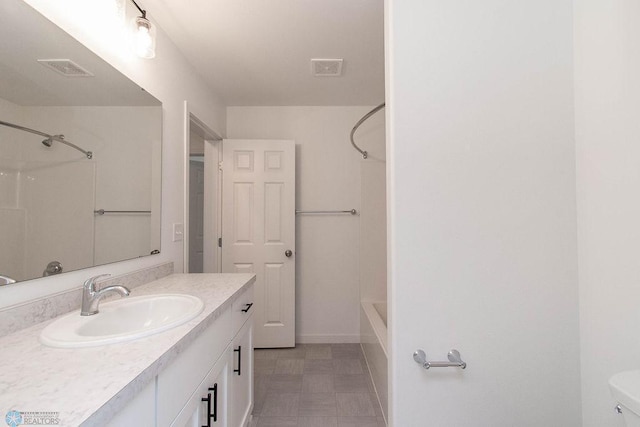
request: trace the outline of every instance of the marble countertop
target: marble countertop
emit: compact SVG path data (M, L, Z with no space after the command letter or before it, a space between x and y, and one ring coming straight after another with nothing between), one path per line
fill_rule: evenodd
M9 410L28 412L57 412L61 426L99 426L107 421L150 382L169 363L222 313L245 288L255 281L254 274L175 274L149 283L132 290L131 296L167 293L183 293L200 297L205 304L204 311L191 321L170 330L135 341L96 347L73 349L60 349L47 347L41 344L38 338L42 329L54 320L41 323L0 338L0 418L4 418Z

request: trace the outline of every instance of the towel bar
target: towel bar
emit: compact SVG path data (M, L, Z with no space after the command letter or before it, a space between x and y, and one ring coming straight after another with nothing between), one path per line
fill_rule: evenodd
M466 362L462 361L459 351L453 348L448 354L448 361L427 361L425 352L420 349L413 353L413 359L425 369L429 369L433 367L458 367L462 369L465 369L467 365Z

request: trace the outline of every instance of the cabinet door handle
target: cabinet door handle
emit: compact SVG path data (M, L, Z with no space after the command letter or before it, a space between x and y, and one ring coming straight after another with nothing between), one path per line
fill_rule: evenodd
M217 390L217 383L215 383L213 387L214 388L209 388L209 391L213 391L213 413L212 415L210 411L210 417L212 417L214 422L217 422L217 399L218 395Z
M253 304L254 303L248 303L246 304L245 305L245 309L240 310L245 313L247 313L251 308Z
M238 346L238 349L233 349L235 350L233 351L238 353L238 369L234 369L233 373L234 372L238 373L239 377L241 374L241 346Z
M211 419L213 419L213 422L217 422L217 383L215 383L214 386L209 388L208 390L213 392L213 402L212 399L212 394L208 393L206 398L200 399L207 402L207 425L201 427L211 427ZM212 403L213 405L213 414L212 411Z
M207 425L201 427L211 427L211 403L212 397L211 393L208 393L206 398L204 398L200 399L204 402L205 400L207 403L207 412L206 417L207 421Z

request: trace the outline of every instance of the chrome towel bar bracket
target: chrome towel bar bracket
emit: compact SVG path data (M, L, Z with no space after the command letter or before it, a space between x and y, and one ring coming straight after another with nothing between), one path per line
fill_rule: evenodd
M436 367L458 367L462 369L465 369L467 365L466 362L462 361L459 351L453 348L448 354L448 362L444 361L427 361L425 352L420 349L413 353L413 358L415 362L421 365L424 369L428 369Z

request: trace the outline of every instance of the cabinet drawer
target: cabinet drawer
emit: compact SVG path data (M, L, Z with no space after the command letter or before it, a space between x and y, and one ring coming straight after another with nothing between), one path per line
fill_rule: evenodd
M200 384L214 364L221 356L233 337L231 326L231 312L227 309L193 342L185 349L178 356L168 367L157 375L157 426L168 426L188 401L194 391L194 385Z
M235 335L249 318L255 309L254 302L254 286L252 285L244 291L232 304L232 327L233 335Z

